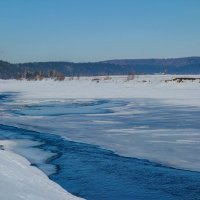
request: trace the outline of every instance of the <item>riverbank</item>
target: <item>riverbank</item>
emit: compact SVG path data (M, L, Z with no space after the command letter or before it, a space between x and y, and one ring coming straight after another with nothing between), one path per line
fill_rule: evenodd
M75 200L80 198L74 196L67 192L61 187L57 184L49 179L44 173L37 168L31 165L29 161L28 161L23 157L13 152L12 150L16 144L15 142L8 140L0 140L0 144L2 148L0 150L0 189L0 199L11 200L53 200L57 199L62 200Z

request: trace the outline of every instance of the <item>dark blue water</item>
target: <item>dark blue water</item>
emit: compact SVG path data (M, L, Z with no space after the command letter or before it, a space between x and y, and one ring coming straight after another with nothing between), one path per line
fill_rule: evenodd
M126 157L119 156L110 151L99 148L98 146L75 142L65 140L57 135L46 132L29 130L22 128L0 124L0 139L28 139L43 142L43 144L37 147L45 150L49 150L56 153L57 156L46 161L47 162L55 165L57 169L56 173L51 175L50 178L59 184L68 191L73 194L91 200L147 200L161 199L164 200L195 200L200 199L200 173L176 169L163 166L159 164L150 162L146 160L142 160ZM6 111L18 116L21 112L25 115L32 115L34 110L35 115L58 115L62 111L61 116L66 115L71 116L75 110L75 115L79 115L87 113L97 113L92 108L95 104L95 109L100 110L100 113L113 112L101 105L105 104L109 107L109 102L105 100L101 101L91 102L87 104L87 109L82 109L79 113L76 109L78 103L73 103L65 107L62 103L60 106L59 112L56 104L56 112L53 105L27 106L17 109L9 109ZM165 118L161 118L158 123L163 123L170 127L178 126L176 122L173 125L173 120L166 124ZM0 104L11 99L6 93L0 96ZM188 113L181 109L176 115L181 115L185 114L189 116L194 114L192 108ZM156 123L156 117L152 118L149 113L149 123L156 127L160 125ZM132 115L133 119L132 123L138 124L142 121ZM187 120L186 126L190 127L193 121ZM152 108L155 109L164 109L163 107ZM120 102L117 103L120 107Z

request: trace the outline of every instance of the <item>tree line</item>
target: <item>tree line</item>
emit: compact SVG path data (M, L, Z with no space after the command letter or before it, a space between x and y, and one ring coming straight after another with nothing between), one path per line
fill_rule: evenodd
M17 74L17 79L20 80L26 79L27 80L36 80L34 81L40 80L40 81L44 79L44 78L48 78L60 81L63 81L65 78L64 74L61 73L55 70L51 70L49 71L47 72L49 73L46 73L42 71L34 71L36 72L27 71L20 73Z

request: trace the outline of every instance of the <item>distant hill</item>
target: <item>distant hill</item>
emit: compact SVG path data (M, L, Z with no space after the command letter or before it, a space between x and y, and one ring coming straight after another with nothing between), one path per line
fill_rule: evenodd
M16 64L12 64L4 61L0 61L0 79L6 79L17 78L21 74L29 72L34 73L41 73L46 77L50 71L56 71L66 76L81 76L116 75L125 75L133 73L138 74L156 74L160 73L163 74L200 74L200 57L184 57L186 58L164 59L127 59L111 60L99 62L82 63L64 62L37 62Z
M163 59L125 59L115 60L105 61L105 63L114 64L120 66L128 67L133 68L136 73L152 74L157 73L176 74L200 74L200 57L187 57L183 58Z

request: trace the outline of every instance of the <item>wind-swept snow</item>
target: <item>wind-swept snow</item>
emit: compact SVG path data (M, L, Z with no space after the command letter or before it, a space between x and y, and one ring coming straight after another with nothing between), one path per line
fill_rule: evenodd
M76 78L73 80L67 78L63 81L44 80L42 81L30 81L4 80L0 80L0 92L20 92L20 101L34 102L50 100L82 99L115 98L150 98L162 100L164 102L176 104L190 105L195 106L195 105L200 106L200 85L199 80L193 81L188 81L180 83L174 82L165 82L166 80L170 80L175 77L180 77L180 75L177 76L173 75L145 75L143 76L138 76L133 80L127 81L127 76L120 76L122 77L115 76L110 79L112 80L105 80L105 77L97 77L101 80L99 82L95 81L96 78L92 77L88 77ZM200 77L199 75L190 76L188 77Z
M0 141L0 145L4 146L5 150L0 150L0 199L3 200L74 200L79 198L74 196L67 192L58 185L49 179L45 174L35 167L31 166L29 162L24 158L16 154L9 150L13 145L14 145L12 141Z

